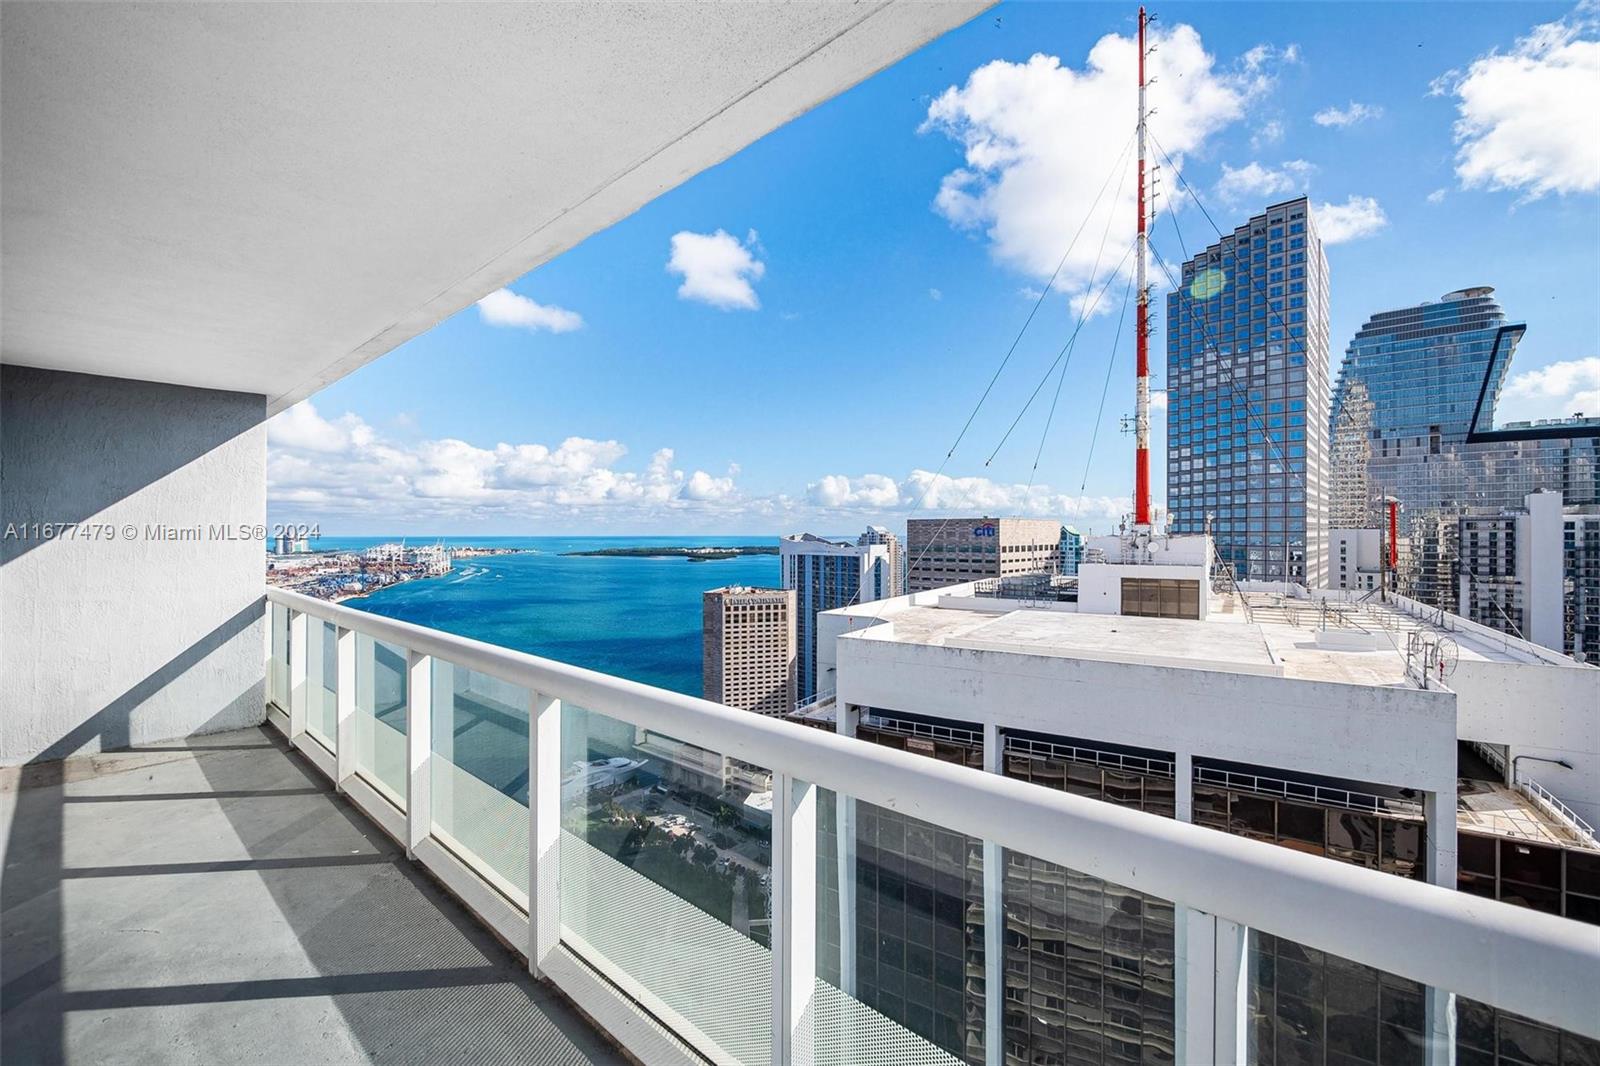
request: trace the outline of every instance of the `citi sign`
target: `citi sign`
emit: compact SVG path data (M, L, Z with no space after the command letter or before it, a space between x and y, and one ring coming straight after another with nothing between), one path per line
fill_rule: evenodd
M991 522L974 527L972 531L973 535L977 537L992 537L997 536L997 528L995 524Z

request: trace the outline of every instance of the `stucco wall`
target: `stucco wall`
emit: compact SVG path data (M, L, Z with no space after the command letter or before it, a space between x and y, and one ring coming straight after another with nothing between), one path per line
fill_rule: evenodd
M837 640L838 696L847 703L1160 750L1454 795L1456 775L1455 696L1449 692L1330 683L1232 673L913 644L877 639L871 629Z
M1459 737L1508 747L1512 756L1524 755L1569 762L1571 769L1546 761L1523 760L1520 772L1548 789L1591 824L1600 825L1600 669L1574 666L1566 667L1513 663L1488 663L1463 659L1447 682L1458 693Z
M240 530L265 523L265 399L261 396L9 366L0 367L0 764L14 764L234 728L261 721L264 714L263 543ZM49 536L34 524L80 522L75 537ZM163 537L157 527L172 527L177 537Z

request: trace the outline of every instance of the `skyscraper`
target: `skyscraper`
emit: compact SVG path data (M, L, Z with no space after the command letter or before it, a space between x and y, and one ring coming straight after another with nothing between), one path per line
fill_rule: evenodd
M1372 493L1393 495L1401 502L1402 534L1410 539L1412 567L1400 574L1400 590L1435 606L1456 607L1460 516L1491 516L1521 507L1527 494L1543 489L1561 492L1568 505L1600 503L1600 418L1495 427L1496 405L1525 324L1510 322L1487 286L1449 292L1439 300L1374 314L1351 340L1340 372L1330 417L1335 433L1349 411L1371 407L1366 482Z
M1326 582L1329 401L1327 264L1308 202L1304 197L1272 206L1184 264L1180 289L1167 297L1168 464L1167 477L1170 531L1176 535L1204 533L1208 515L1219 554L1241 578L1296 581L1318 588Z
M1541 491L1527 495L1522 507L1492 515L1471 515L1458 518L1458 612L1475 622L1537 643L1600 666L1600 524L1600 513L1593 508L1564 509L1560 493Z
M706 699L763 714L788 713L795 703L795 594L793 590L728 586L703 593L703 694Z
M898 540L882 529L870 529L855 543L828 540L808 533L787 535L780 540L780 559L783 588L796 591L797 679L797 699L804 700L833 686L830 679L817 677L817 613L898 595Z
M910 558L906 590L916 592L977 580L1027 574L1059 572L1061 526L1057 520L1019 518L957 517L944 519L913 519L908 521L907 552Z
M883 526L869 526L856 541L857 545L881 544L887 548L891 583L890 589L883 594L887 598L905 594L906 560L900 539Z

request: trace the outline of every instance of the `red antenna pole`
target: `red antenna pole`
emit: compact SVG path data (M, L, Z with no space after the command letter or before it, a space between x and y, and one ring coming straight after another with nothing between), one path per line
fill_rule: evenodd
M1149 383L1147 255L1146 187L1146 113L1145 42L1147 15L1142 5L1139 10L1138 33L1137 215L1136 280L1137 292L1136 317L1136 376L1135 440L1136 446L1135 494L1135 525L1148 528L1151 524L1149 465L1150 390Z

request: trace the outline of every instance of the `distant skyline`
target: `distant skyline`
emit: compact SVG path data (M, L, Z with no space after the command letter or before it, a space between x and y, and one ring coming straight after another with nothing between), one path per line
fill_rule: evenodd
M1003 4L793 122L280 416L269 425L269 522L320 522L325 535L764 534L835 531L956 512L1047 516L1105 533L1131 505L1132 445L1119 423L1133 408L1131 326L1119 320L1132 232L1133 4ZM1172 4L1156 25L1150 129L1160 149L1153 250L1171 269L1217 235L1180 186L1166 153L1224 231L1274 202L1309 193L1329 247L1332 367L1370 314L1484 284L1527 330L1499 409L1501 421L1600 412L1600 138L1585 134L1600 87L1600 6L1529 3L1438 7L1432 4ZM1151 263L1155 388L1164 388L1163 271ZM962 430L1059 261L1061 275L964 434ZM1164 495L1164 419L1157 392L1152 483ZM1064 379L1045 376L1087 309Z

